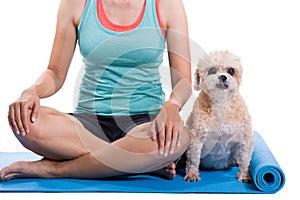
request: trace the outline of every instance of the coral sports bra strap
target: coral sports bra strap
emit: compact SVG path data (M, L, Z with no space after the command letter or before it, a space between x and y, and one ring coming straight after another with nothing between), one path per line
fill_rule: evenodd
M144 14L146 6L146 0L143 1L145 1L141 12L140 13L137 20L131 24L129 25L119 25L114 23L109 20L104 9L102 0L97 0L97 10L98 18L102 25L108 29L114 31L123 32L132 30L138 26L141 22L144 16Z
M102 0L96 0L97 2L97 11L98 19L104 27L105 27L110 30L114 31L123 32L132 30L138 26L141 22L143 19L146 7L147 0L145 0L142 10L139 15L138 19L136 21L129 25L121 25L115 24L109 20L106 14L104 9ZM163 35L165 38L165 32L162 21L161 22L160 10L160 6L159 8L160 2L160 0L156 0L156 15L158 22L159 26L161 29ZM85 0L85 7L86 7L89 0Z

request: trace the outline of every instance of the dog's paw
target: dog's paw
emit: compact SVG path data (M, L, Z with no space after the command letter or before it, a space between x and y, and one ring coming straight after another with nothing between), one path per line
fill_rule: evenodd
M238 175L238 181L245 183L252 183L253 181L253 180L249 172L245 173L243 172L239 172Z
M238 166L238 160L235 158L236 159L232 160L231 166Z
M199 175L199 172L189 172L185 175L184 180L190 182L195 182L200 180L201 179Z

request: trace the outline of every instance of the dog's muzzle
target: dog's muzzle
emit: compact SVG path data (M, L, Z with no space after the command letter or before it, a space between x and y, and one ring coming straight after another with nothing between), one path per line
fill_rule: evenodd
M219 77L218 75L219 83L216 84L216 87L219 89L225 90L226 89L230 86L229 85L227 81L227 76L223 75L220 75Z

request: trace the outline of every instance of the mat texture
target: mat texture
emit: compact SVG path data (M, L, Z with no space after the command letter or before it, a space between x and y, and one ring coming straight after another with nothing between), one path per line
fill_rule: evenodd
M234 166L227 170L201 171L201 181L190 183L183 180L184 172L184 168L179 168L177 172L177 176L171 181L148 175L137 175L106 179L87 180L77 179L39 179L35 178L25 179L18 179L5 182L0 182L0 192L115 192L138 193L277 193L284 185L285 181L285 177L283 172L267 145L259 133L255 132L255 145L252 159L250 167L251 173L254 180L254 184L245 184L237 181L236 176L238 168ZM36 160L41 158L33 153L10 152L0 152L0 169L5 166L17 160Z

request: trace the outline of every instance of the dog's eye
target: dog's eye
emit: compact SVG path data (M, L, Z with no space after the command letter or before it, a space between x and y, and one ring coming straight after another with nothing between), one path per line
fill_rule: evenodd
M208 75L216 74L217 73L217 69L214 67L210 68L208 71Z
M235 69L233 68L229 68L227 71L227 73L231 75L232 77L235 73Z

